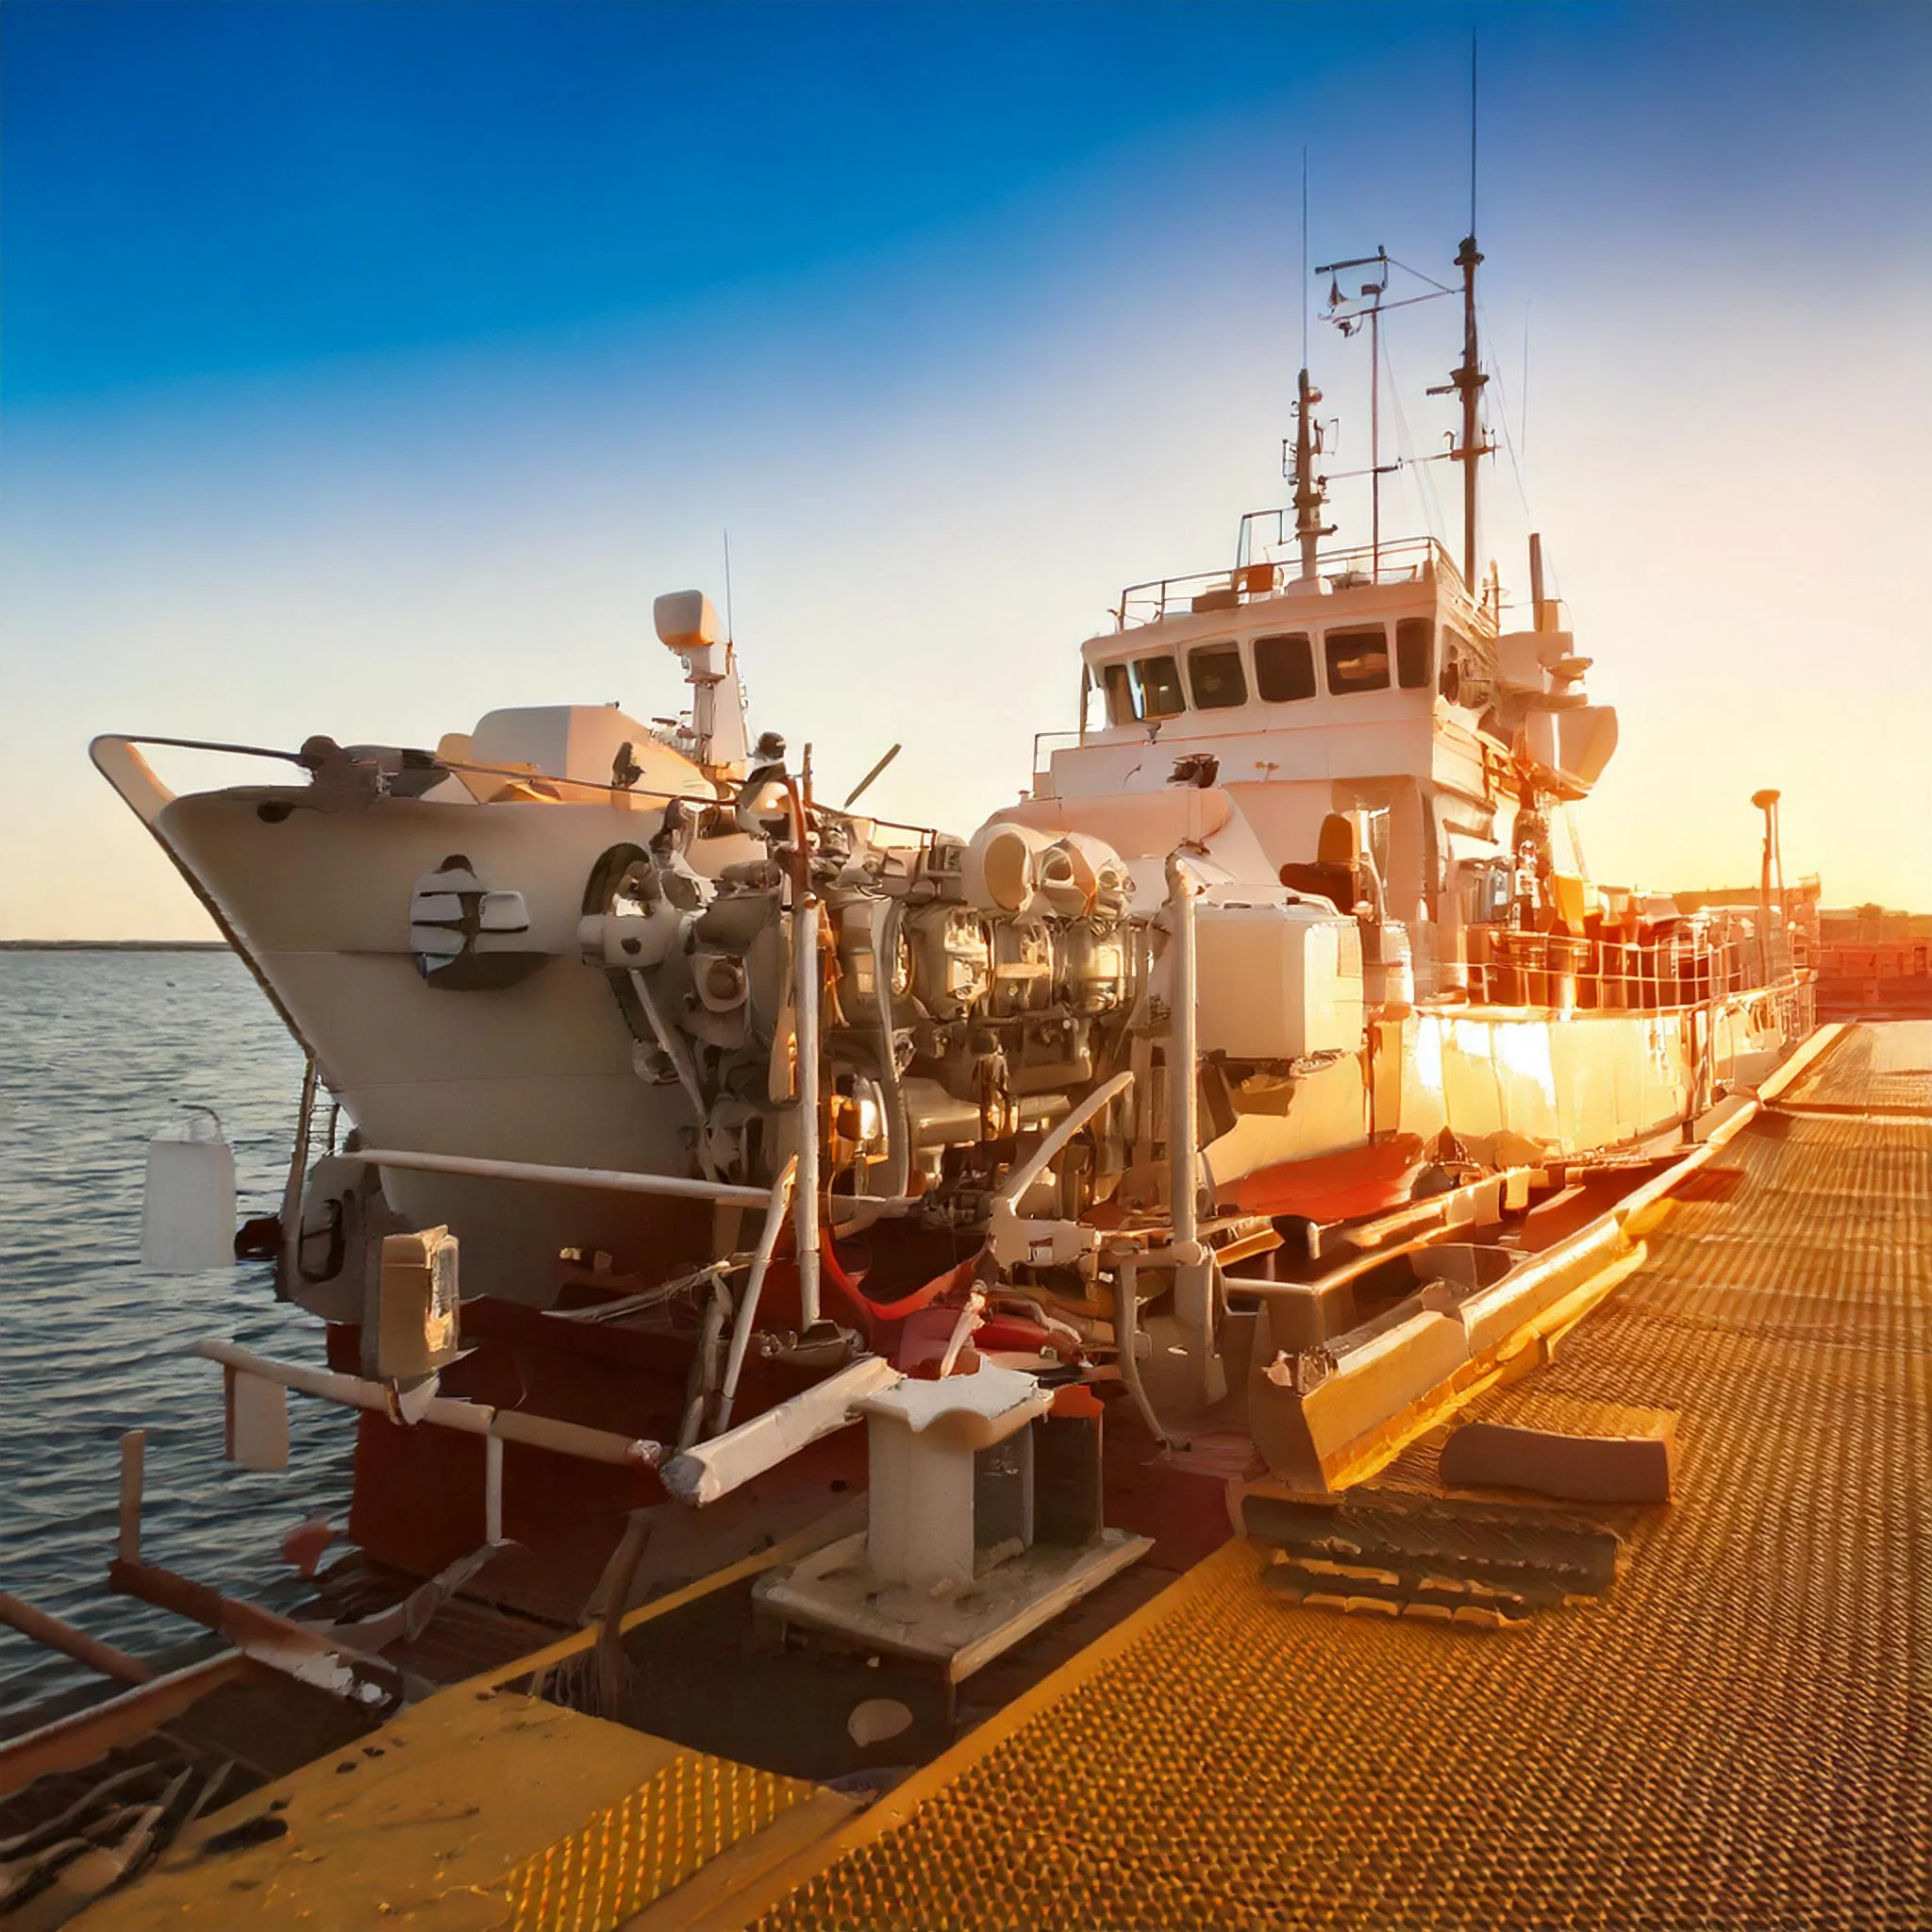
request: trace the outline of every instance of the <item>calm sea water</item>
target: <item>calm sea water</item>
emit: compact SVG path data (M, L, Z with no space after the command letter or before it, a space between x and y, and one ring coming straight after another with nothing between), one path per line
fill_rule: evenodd
M276 1474L245 1473L224 1464L221 1370L185 1351L198 1338L227 1337L270 1353L319 1363L321 1325L274 1299L269 1264L253 1262L196 1276L151 1276L140 1265L140 1214L146 1141L197 1103L217 1108L237 1156L238 1219L278 1209L302 1070L301 1057L243 967L229 954L0 953L0 1587L141 1656L192 1638L195 1626L105 1589L117 1529L118 1438L133 1426L147 1430L143 1552L152 1560L278 1608L293 1605L305 1588L277 1556L282 1532L313 1512L345 1523L354 1424L342 1409L291 1397L290 1469ZM0 1713L92 1674L0 1628Z

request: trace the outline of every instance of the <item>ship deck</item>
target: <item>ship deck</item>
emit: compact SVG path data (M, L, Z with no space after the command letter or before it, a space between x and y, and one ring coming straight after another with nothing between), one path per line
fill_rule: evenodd
M1464 1417L1590 1436L1668 1424L1677 1449L1671 1504L1608 1508L1443 1488L1436 1430L1348 1496L1320 1559L1284 1528L1295 1506L1250 1507L1248 1528L870 1806L526 1696L532 1658L416 1706L340 1762L327 1757L188 1833L147 1878L75 1922L97 1929L178 1924L462 1926L1058 1927L1908 1927L1932 1919L1932 1023L1852 1027L1657 1211L1642 1265L1528 1377L1480 1395ZM1451 1620L1441 1598L1457 1591L1487 1609Z

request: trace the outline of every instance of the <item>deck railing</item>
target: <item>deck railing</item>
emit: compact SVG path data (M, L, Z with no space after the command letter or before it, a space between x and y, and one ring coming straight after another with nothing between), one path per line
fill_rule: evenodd
M1553 1008L1559 1010L1619 1010L1660 1013L1702 1007L1726 995L1779 986L1790 977L1794 963L1786 935L1774 929L1761 948L1756 937L1713 940L1694 933L1662 935L1647 940L1584 938L1487 926L1465 928L1465 960L1446 970L1462 980L1472 1004Z
M1299 562L1292 557L1257 556L1257 532L1281 520L1283 512L1252 512L1243 518L1237 563L1233 569L1191 574L1131 586L1124 590L1115 613L1118 629L1127 629L1173 616L1236 608L1250 601L1277 594L1299 575ZM1365 585L1420 584L1436 578L1477 609L1447 552L1434 539L1421 538L1322 552L1318 559L1319 574L1336 590ZM1268 548L1291 540L1279 536L1265 541Z

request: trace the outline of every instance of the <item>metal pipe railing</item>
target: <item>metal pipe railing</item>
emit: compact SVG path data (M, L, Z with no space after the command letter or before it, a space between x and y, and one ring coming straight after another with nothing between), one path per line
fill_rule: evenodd
M1114 616L1121 630L1191 611L1195 596L1227 591L1239 601L1274 594L1297 570L1293 559L1255 557L1248 526L1279 515L1275 512L1250 513L1244 518L1241 557L1234 568L1199 572L1132 585L1124 590ZM1421 538L1322 552L1317 566L1324 575L1358 573L1370 583L1395 584L1421 581L1428 566L1454 590L1462 591L1461 575L1442 546L1432 539Z
M433 1395L418 1418L421 1423L618 1466L655 1467L663 1453L660 1444L536 1413ZM385 1382L332 1371L317 1370L262 1356L231 1341L209 1338L193 1344L193 1353L233 1370L343 1406L387 1414L392 1412L396 1392Z
M1197 1060L1194 881L1178 853L1169 855L1166 864L1173 958L1170 1001L1171 1051L1167 1069L1168 1144L1170 1182L1170 1216L1175 1246L1195 1243L1198 1235L1196 1094Z
M808 892L793 913L795 991L796 1099L798 1124L794 1203L798 1261L801 1333L812 1327L820 1318L819 1108L819 901ZM890 973L889 961L875 970Z
M1686 936L1650 942L1592 939L1473 925L1462 929L1465 945L1480 956L1457 964L1465 977L1472 1004L1662 1013L1697 1009L1727 995L1773 990L1792 971L1789 948L1774 936L1770 948L1773 977L1767 982L1749 970L1749 948L1740 941L1707 941Z
M1015 1207L1078 1130L1131 1087L1135 1078L1131 1071L1120 1072L1092 1091L1058 1121L1026 1158L1008 1173L994 1195L993 1206Z
M663 1456L662 1445L546 1416L432 1395L415 1417L416 1422L485 1438L485 1541L493 1543L502 1540L502 1455L505 1441L622 1467L656 1468ZM193 1352L233 1373L245 1374L342 1406L394 1416L398 1394L388 1383L331 1371L320 1371L263 1357L228 1341L208 1340L194 1344ZM128 1559L126 1525L124 1509L123 1557Z
M765 1220L743 1293L739 1300L723 1378L714 1434L722 1434L729 1427L732 1407L756 1322L764 1282L784 1223L799 1162L795 1156L787 1161L770 1191Z
M769 1196L766 1189L699 1178L622 1171L562 1166L389 1149L354 1149L352 1156L378 1168L532 1184L574 1187L604 1191L639 1193L761 1208Z

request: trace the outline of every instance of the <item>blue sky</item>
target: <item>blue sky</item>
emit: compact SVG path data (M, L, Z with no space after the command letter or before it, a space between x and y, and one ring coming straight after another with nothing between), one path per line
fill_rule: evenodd
M1692 885L1752 872L1751 789L1784 784L1788 857L1826 871L1827 896L1932 903L1922 755L1932 645L1917 575L1932 403L1921 351L1932 301L1932 11L1916 6L649 7L441 0L118 6L9 0L0 17L0 644L8 760L30 777L35 824L0 833L0 933L196 932L201 916L84 762L94 729L431 741L497 703L622 699L641 716L673 708L677 685L648 632L651 595L693 580L720 591L722 529L731 527L738 623L758 715L857 774L895 737L911 752L879 786L881 809L963 826L1025 784L1032 732L1072 723L1075 646L1124 581L1220 562L1240 510L1281 498L1278 456L1300 344L1299 172L1308 147L1315 259L1375 246L1442 275L1466 222L1466 59L1472 25L1483 48L1481 217L1496 408L1521 432L1528 329L1527 439L1491 468L1489 541L1509 575L1533 517L1626 733L1591 833L1598 871ZM1425 308L1390 336L1415 446L1434 443L1455 319ZM1364 438L1357 347L1318 329L1314 355L1354 468ZM1427 519L1421 500L1389 507L1396 528Z

